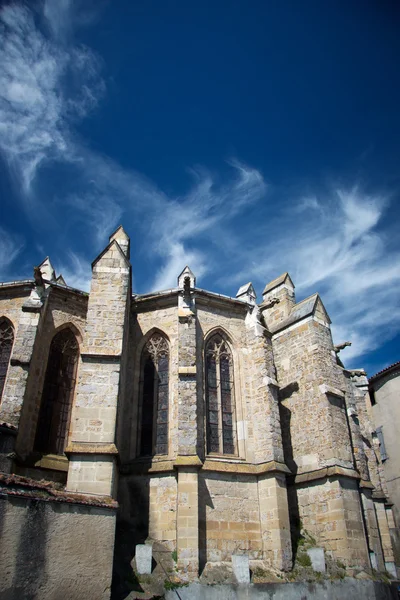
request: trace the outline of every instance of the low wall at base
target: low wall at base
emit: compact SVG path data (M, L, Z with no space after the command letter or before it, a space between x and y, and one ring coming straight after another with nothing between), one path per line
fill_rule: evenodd
M300 582L279 584L225 585L208 586L197 584L192 584L178 589L180 600L186 600L300 600L341 600L348 598L367 600L398 600L398 595L394 588L384 583L365 580L358 580L351 578L346 578L342 580L328 581L321 583L304 583ZM176 600L177 596L175 590L165 592L165 600Z
M0 498L0 600L108 600L110 595L115 527L116 508L36 498L27 498L20 495L15 496L2 492Z

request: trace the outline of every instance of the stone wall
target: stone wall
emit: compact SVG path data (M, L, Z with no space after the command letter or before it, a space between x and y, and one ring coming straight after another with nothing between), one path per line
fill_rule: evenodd
M299 516L301 520L302 527L316 539L317 543L322 545L331 556L349 566L361 565L365 568L369 567L369 563L358 489L356 481L352 479L333 477L310 482L296 486L296 490L292 489L289 495L292 514L296 511L295 503L297 502Z
M1 543L0 548L0 597L9 600L31 599L56 600L63 598L70 600L86 600L91 597L100 600L108 600L110 594L115 523L115 509L9 496L0 498Z
M86 294L73 293L61 288L50 288L47 302L42 310L42 314L29 370L30 374L26 386L24 403L21 415L17 445L17 452L23 459L33 450L39 413L40 409L44 382L51 342L57 332L66 327L70 327L77 339L81 352L83 339L88 299ZM79 357L77 376L81 367L81 358ZM71 437L71 426L68 433ZM76 400L74 395L73 405Z
M259 502L256 476L246 475L214 473L199 474L199 530L200 554L204 564L208 561L213 562L230 561L233 553L247 553L251 559L263 559L263 548L261 535Z
M274 335L272 339L281 401L281 421L285 458L290 469L295 473L307 472L335 464L348 468L354 468L348 429L346 421L343 389L344 383L332 354L333 346L329 326L312 319L307 319Z

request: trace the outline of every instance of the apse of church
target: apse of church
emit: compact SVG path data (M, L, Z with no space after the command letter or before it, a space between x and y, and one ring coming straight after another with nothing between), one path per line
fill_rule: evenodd
M329 556L346 564L393 570L394 562L388 531L392 517L372 428L364 408L367 389L362 375L343 368L332 341L329 317L318 293L297 303L293 283L287 272L265 286L259 305L251 282L242 286L234 298L197 288L195 274L187 266L178 277L176 288L147 294L132 294L129 238L121 226L110 237L110 242L93 263L90 294L68 287L61 275L57 277L48 258L35 270L35 278L0 286L0 416L3 439L1 462L3 472L26 481L54 484L60 507L73 502L77 510L60 518L50 513L59 527L65 520L71 533L84 527L92 543L107 546L100 567L91 563L89 554L73 573L78 578L84 570L92 583L106 588L111 579L113 551L127 541L118 532L128 532L132 558L136 544L145 543L176 555L178 573L193 580L206 568L231 561L232 554L246 554L253 565L260 564L282 571L290 570L300 522ZM10 508L8 519L19 519ZM6 583L10 575L6 572L1 575Z

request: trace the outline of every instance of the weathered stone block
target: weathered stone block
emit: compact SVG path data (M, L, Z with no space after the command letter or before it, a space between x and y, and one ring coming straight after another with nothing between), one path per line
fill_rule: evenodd
M314 571L322 573L325 573L326 569L325 557L325 553L323 548L314 547L309 549L306 551L311 561L311 564Z
M239 584L249 584L250 580L249 557L246 555L232 555L232 563L233 573L236 579Z
M136 569L138 574L151 574L152 570L152 545L148 544L137 544L135 553Z

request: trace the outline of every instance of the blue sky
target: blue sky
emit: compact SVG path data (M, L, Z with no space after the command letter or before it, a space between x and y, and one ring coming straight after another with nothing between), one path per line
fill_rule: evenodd
M59 0L44 2L3 2L0 13L0 280L32 277L32 267L49 255L58 273L62 272L69 285L87 289L91 262L107 243L109 233L121 222L131 237L134 291L141 293L174 286L180 270L188 263L197 276L199 287L235 296L239 286L251 280L260 296L265 283L288 270L294 280L298 301L318 290L332 319L335 342L353 341L341 355L349 367L365 367L370 374L399 359L400 205L400 87L398 66L400 54L400 5L393 0L340 2L253 0L185 1L122 0L113 2Z

